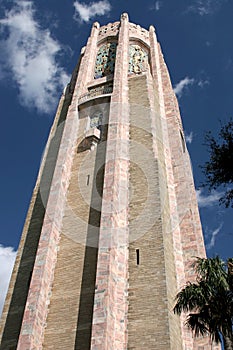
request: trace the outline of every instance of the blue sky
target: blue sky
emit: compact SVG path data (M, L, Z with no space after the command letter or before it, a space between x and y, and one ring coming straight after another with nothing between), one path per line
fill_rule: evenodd
M225 259L232 256L233 235L232 222L233 209L226 209L218 205L218 200L221 195L221 190L210 193L198 188L203 180L203 176L199 167L209 157L204 144L204 132L211 129L215 135L220 125L219 120L226 122L232 116L233 108L233 2L229 0L163 0L159 1L145 0L141 2L130 0L94 1L96 2L70 0L64 1L51 0L29 1L0 0L0 53L1 147L1 172L0 191L1 195L0 244L0 310L14 259L43 151L59 98L77 62L81 47L85 45L93 22L98 20L101 25L119 20L121 13L128 12L131 21L149 29L150 24L154 25L170 72L173 85L179 101L187 143L192 162L208 257L218 254Z

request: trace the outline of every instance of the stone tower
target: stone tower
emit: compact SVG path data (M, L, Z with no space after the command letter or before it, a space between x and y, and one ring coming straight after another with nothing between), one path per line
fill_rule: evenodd
M194 256L205 256L205 252L189 158L177 102L153 26L148 31L135 24L129 22L127 14L122 14L120 21L101 27L95 22L86 46L82 49L79 61L70 82L61 98L47 144L26 220L3 313L0 337L0 350L89 350L182 350L212 350L209 339L193 340L191 333L184 326L184 320L173 314L174 298L177 292L194 275L190 266Z

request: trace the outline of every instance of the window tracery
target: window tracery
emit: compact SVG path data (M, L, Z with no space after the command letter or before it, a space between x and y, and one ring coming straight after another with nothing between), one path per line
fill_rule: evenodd
M94 78L96 79L113 74L114 72L115 62L116 52L116 48L117 44L115 43L108 43L101 46L98 51L96 59L95 72Z

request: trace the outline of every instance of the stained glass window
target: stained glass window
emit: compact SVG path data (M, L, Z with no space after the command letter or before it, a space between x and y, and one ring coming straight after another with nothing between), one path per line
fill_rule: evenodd
M115 43L109 43L102 45L99 49L97 54L95 70L95 74L94 78L96 79L113 74L114 72L115 62L116 52L116 48L117 44Z

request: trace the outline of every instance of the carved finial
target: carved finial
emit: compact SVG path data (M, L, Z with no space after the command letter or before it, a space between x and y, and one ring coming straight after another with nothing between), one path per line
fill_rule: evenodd
M121 16L121 20L127 20L128 22L129 18L127 13L123 13Z
M150 36L151 34L153 38L154 37L157 42L157 37L155 29L156 28L152 25L150 25L149 30Z
M155 32L155 28L152 24L151 26L150 24L149 31L154 32Z
M98 29L100 28L100 24L98 22L94 22L92 27Z
M92 26L91 35L92 36L97 36L99 31L100 25L98 22L94 22Z

